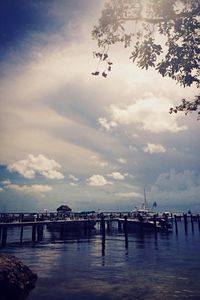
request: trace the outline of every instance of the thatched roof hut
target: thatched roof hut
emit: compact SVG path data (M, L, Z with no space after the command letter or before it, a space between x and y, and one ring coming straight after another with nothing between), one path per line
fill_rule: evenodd
M68 206L66 205L62 205L57 208L57 212L62 213L71 212L72 209Z

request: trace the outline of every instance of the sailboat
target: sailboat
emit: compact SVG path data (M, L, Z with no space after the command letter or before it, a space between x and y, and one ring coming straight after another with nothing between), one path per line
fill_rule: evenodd
M154 212L149 210L146 197L146 192L144 188L144 201L141 205L140 208L135 207L135 209L131 211L131 214L133 217L139 214L143 216L147 216L148 215L149 217L150 213L152 215L156 213Z
M166 218L160 216L152 210L149 209L148 206L147 202L145 188L144 191L144 201L141 206L140 208L136 208L130 212L129 216L127 219L127 223L128 229L132 230L149 231L169 231L172 229L172 225L170 224ZM154 207L158 206L157 205L155 201L153 207Z

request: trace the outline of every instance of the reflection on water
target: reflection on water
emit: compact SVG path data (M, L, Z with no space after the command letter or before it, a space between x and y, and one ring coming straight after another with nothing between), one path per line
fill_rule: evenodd
M196 300L200 299L199 293L200 279L200 265L199 261L200 239L200 235L198 224L194 222L192 229L189 222L186 232L183 223L179 223L177 230L172 233L159 233L155 235L154 233L147 233L143 234L130 232L126 235L114 226L103 235L98 227L96 230L88 232L77 232L72 235L68 234L62 235L62 240L59 231L50 231L46 230L44 233L45 239L43 242L34 244L30 243L30 232L25 227L25 244L22 246L14 244L0 251L14 254L21 259L32 268L32 270L38 274L39 278L36 284L36 288L31 292L28 298L30 300L85 300L83 299L104 300L129 300L136 299L140 300L167 299L187 299ZM12 240L19 241L19 232L16 230L11 230L8 239Z

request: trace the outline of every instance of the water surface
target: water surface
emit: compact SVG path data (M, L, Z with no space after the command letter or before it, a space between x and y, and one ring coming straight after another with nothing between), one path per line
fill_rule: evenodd
M128 246L125 242L125 237L123 231L118 231L117 227L113 225L109 233L106 233L105 245L102 246L102 236L99 228L90 233L78 233L71 235L67 235L61 238L59 232L49 232L46 228L45 233L45 237L42 242L33 244L30 241L31 234L29 228L24 228L25 242L21 247L18 243L9 243L12 241L18 242L20 234L19 229L14 229L9 231L8 241L8 246L0 251L15 255L30 267L39 277L35 288L28 297L28 300L87 300L91 299L96 300L126 300L181 299L187 299L196 300L200 299L200 261L199 257L200 249L200 233L197 222L194 222L194 232L189 222L188 227L188 233L185 232L183 222L178 222L178 235L174 229L173 233L159 233L156 235L152 233L141 235L140 233L132 232L128 234Z

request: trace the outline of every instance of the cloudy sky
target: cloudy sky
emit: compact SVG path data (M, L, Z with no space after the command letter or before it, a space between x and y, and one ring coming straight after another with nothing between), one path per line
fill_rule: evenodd
M0 5L0 122L0 211L34 211L55 210L59 204L66 203L76 211L87 209L114 210L129 210L141 204L145 187L149 206L156 200L159 210L200 210L200 173L199 152L200 148L199 133L200 124L193 113L186 117L181 114L169 115L169 107L179 103L181 98L194 96L197 92L195 87L185 88L179 86L171 79L163 78L153 70L145 71L139 69L129 61L129 51L119 47L112 52L114 67L108 78L91 76L91 72L95 71L97 63L93 57L93 52L96 48L96 44L91 37L91 31L100 16L103 0L51 0L47 1L37 0L1 0Z

